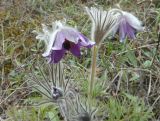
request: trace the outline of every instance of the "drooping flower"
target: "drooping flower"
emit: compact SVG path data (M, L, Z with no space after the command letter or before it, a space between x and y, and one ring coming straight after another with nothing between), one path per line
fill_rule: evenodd
M112 10L106 11L92 7L90 9L87 7L86 6L86 10L92 21L92 36L91 34L92 40L93 40L99 45L110 33L111 35L111 33L116 26L118 21L119 14L114 14L117 12L112 12Z
M80 50L81 46L82 47L90 48L96 43L91 41L77 30L77 29L70 27L67 26L63 23L59 21L55 21L52 26L53 30L51 32L44 24L43 27L43 32L45 33L38 33L38 35L36 38L44 41L46 45L46 50L43 54L43 56L48 58L50 63L58 63L64 56L66 52L66 51L70 51L74 56L78 57L81 55Z
M125 40L126 36L130 38L130 39L134 39L137 37L135 36L137 32L145 30L144 29L143 25L142 27L142 22L136 17L130 13L120 10L118 11L121 11L121 16L120 14L118 21L119 19L119 21L118 25L114 28L114 33L113 31L114 35L117 31L119 34L120 38L120 42L123 42Z

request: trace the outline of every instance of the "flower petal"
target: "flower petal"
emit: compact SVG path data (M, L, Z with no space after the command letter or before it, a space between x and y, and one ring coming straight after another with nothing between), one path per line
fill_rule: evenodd
M126 36L127 31L126 28L126 21L124 20L122 20L119 26L119 30L120 42L123 42Z
M130 13L123 11L124 16L126 19L126 20L129 24L130 25L135 29L138 31L143 31L144 29L143 25L142 27L142 22L136 17Z
M82 34L80 32L79 35L79 40L80 38L79 42L80 46L81 46L85 47L90 48L94 45L95 45L95 42L91 41L86 37Z
M76 29L69 27L63 27L65 28L61 30L61 31L65 37L65 39L69 40L69 41L74 43L77 44L78 42L78 37L79 33Z
M44 53L41 55L45 57L49 56L50 52L51 54L53 44L54 44L56 36L58 31L57 30L51 34L48 40L49 40L47 44L46 42L46 49Z
M75 32L77 31L72 28L67 27L69 28L64 28L60 30L57 34L55 42L53 48L52 46L52 50L61 50L63 46L64 41L67 40L75 44L79 43L78 42L78 32Z
M57 33L54 44L52 48L52 50L61 50L62 48L62 46L65 40L65 34L64 36L63 32L60 31L58 32Z
M73 47L70 48L70 51L74 56L79 57L81 56L80 49L80 48L79 44L75 44L71 46Z
M51 59L50 63L58 63L63 57L65 53L65 50L63 49L61 50L56 50L52 51L51 55Z
M131 39L135 39L135 30L136 29L132 28L132 26L130 26L127 22L126 24L126 28L127 36Z

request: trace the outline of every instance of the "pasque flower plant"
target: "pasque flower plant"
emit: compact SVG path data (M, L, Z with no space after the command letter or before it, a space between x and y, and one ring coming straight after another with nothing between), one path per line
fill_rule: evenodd
M45 52L42 55L53 65L52 63L59 63L62 58L64 57L66 52L71 52L74 56L78 57L81 55L80 51L81 47L91 48L93 46L92 56L92 60L90 77L88 85L88 103L89 109L88 107L84 108L84 106L78 101L81 99L77 98L75 101L75 98L78 93L71 90L68 82L62 80L64 79L59 76L59 81L52 77L58 77L54 74L59 71L56 69L50 68L50 75L55 82L53 82L53 86L50 86L50 83L47 83L49 88L45 88L40 81L36 81L39 85L45 89L50 94L49 98L58 104L62 112L61 113L66 121L72 121L70 120L79 121L88 121L95 120L95 114L98 110L90 110L91 104L91 100L93 97L93 92L95 84L96 73L96 69L97 65L96 66L98 51L100 46L104 39L110 36L114 36L114 35L119 32L120 42L123 42L127 36L130 39L136 39L136 32L145 30L140 20L136 17L130 13L123 11L119 9L113 9L106 11L99 9L91 7L91 8L86 7L85 9L90 18L92 22L91 40L91 41L76 29L65 25L65 22L59 21L55 21L52 25L52 31L47 26L43 25L43 33L36 32L37 34L36 38L45 42L46 48ZM63 69L58 68L62 71ZM62 84L58 83L63 82ZM60 76L62 74L57 75ZM67 110L70 109L70 111Z
M44 24L43 27L43 33L36 33L38 34L36 38L44 41L46 45L46 50L43 54L44 57L48 58L49 62L52 63L58 63L64 56L66 52L66 51L70 51L74 56L78 57L81 55L80 50L81 46L82 47L90 48L96 43L91 41L76 29L65 25L66 24L60 21L57 21L53 23L52 27L52 31L50 31Z
M92 30L91 35L92 41L93 39L96 43L96 46L94 46L93 51L92 58L91 73L89 81L88 96L89 99L92 98L93 94L93 90L95 81L96 69L96 62L98 51L99 48L102 41L113 32L111 31L114 31L114 27L116 27L118 23L119 14L115 14L115 12L111 10L109 11L105 11L95 8L91 7L90 10L87 6L86 8L86 11L92 21Z
M94 83L96 72L96 62L99 46L100 48L101 43L105 38L110 36L111 35L115 36L115 33L119 32L120 40L122 43L126 37L127 36L132 39L135 39L135 33L144 29L142 26L141 22L133 15L127 12L123 11L119 9L113 9L106 11L99 9L91 7L90 9L86 7L86 11L90 18L92 22L92 27L91 38L96 42L96 46L93 47L92 62L91 73L89 83L88 93L88 97L91 98L93 95Z

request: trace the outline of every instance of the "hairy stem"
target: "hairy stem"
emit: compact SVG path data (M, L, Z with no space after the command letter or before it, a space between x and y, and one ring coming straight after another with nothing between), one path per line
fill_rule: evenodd
M92 62L91 69L91 73L89 81L88 95L89 100L90 99L93 97L93 91L95 82L96 70L96 62L98 50L98 46L95 45L93 48Z
M1 26L2 30L1 28L2 36L2 53L3 59L2 63L3 61L2 66L2 84L4 81L5 74L4 67L4 62L5 58L4 60L5 52L5 46L4 37L4 33L3 24L1 24Z

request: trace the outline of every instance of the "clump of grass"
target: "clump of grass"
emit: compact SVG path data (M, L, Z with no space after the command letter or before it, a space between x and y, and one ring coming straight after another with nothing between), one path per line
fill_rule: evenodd
M44 104L40 106L35 107L37 106L23 106L9 107L7 111L6 112L8 117L9 115L9 118L7 118L7 121L19 121L19 119L23 120L24 121L39 121L37 120L42 121L46 120L55 121L60 121L59 117L58 116L58 112L57 110L53 105L49 104Z
M145 105L145 103L143 99L139 99L138 97L134 96L124 93L122 96L122 98L118 99L113 97L109 99L107 104L108 116L108 120L105 121L121 121L119 120L123 121L127 120L132 121L146 121L150 119L152 119L153 114L152 109L151 107Z

